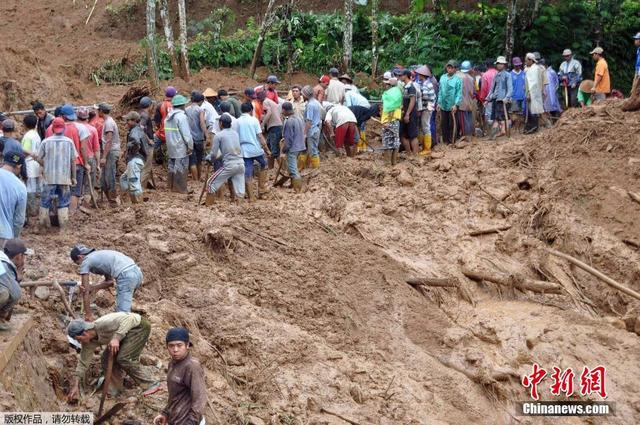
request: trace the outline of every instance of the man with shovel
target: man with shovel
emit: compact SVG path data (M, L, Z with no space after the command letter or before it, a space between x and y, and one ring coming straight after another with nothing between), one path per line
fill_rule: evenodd
M80 319L71 320L67 328L68 336L78 341L82 346L78 363L76 369L76 378L72 383L68 396L69 401L77 400L80 388L80 381L85 379L86 373L96 348L103 345L107 347L102 354L102 368L106 371L110 370L108 363L112 363L112 371L113 379L107 372L104 385L108 387L111 382L118 384L122 378L121 372L125 371L138 385L149 387L149 391L159 383L140 363L140 355L146 344L151 330L151 326L148 320L135 313L118 312L105 315L94 321L87 321Z

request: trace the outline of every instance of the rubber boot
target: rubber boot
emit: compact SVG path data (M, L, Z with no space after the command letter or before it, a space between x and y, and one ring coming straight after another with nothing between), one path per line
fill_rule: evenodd
M302 179L300 178L292 178L292 186L295 192L297 193L301 193L302 189Z
M430 155L431 151L431 135L424 135L423 134L422 139L423 148L421 152L419 152L419 155L424 156Z
M299 171L301 171L305 169L307 161L307 155L305 154L299 154L297 158L297 166Z
M500 127L492 127L490 133L489 139L491 140L495 140L497 136L500 131Z
M355 146L347 146L349 145L345 146L346 153L348 157L354 157L355 155Z
M59 227L62 229L66 228L69 220L69 208L59 208L57 213L58 217Z
M220 191L212 193L207 192L206 196L205 203L206 206L210 206L214 204L217 196L217 194Z
M51 227L51 225L49 215L49 210L46 208L40 207L39 212L39 223L42 227L47 228Z
M391 154L391 165L394 166L398 163L398 149L394 149Z
M318 156L315 156L311 157L311 168L315 169L319 168L320 164L320 157Z
M249 202L252 202L256 200L253 188L253 178L248 177L250 178L245 178L245 188L247 199L248 197Z
M360 133L360 139L358 142L357 148L357 152L366 152L367 147L366 140L366 131L362 130Z
M266 170L261 170L258 175L258 197L262 197L267 194L269 190L267 186L268 175L268 171Z

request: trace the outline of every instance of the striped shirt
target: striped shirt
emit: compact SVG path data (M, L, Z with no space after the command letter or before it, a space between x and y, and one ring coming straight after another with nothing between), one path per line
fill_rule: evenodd
M78 155L76 149L72 140L64 135L53 135L45 139L40 146L38 157L43 160L44 168L43 174L46 184L55 185L71 185L72 169L75 165L75 159Z

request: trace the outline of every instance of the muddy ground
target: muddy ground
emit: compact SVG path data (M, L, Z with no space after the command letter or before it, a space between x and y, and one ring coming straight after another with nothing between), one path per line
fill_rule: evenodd
M336 414L361 424L389 424L636 423L640 415L635 375L639 372L638 302L561 259L547 254L550 247L577 257L630 288L638 290L640 227L635 223L640 207L626 192L638 190L640 113L623 113L615 101L603 107L567 113L554 127L535 136L516 136L494 142L480 141L458 148L438 148L432 157L405 160L395 167L385 166L379 154L366 153L354 159L325 157L320 170L308 179L304 193L297 195L287 188L275 188L264 201L234 205L227 200L209 208L195 205L201 184L192 182L193 195L171 195L163 189L146 193L146 203L77 214L69 231L41 234L28 227L23 237L37 250L27 265L29 278L75 278L76 268L67 256L74 242L123 251L134 258L144 270L145 282L135 298L135 307L144 311L154 326L144 359L161 377L168 358L163 350L163 336L169 326L186 325L194 335L194 353L205 365L211 405L206 409L207 423L343 424ZM561 418L533 419L515 415L514 402L530 399L520 380L536 363L549 369L606 366L607 400L616 402L616 416L595 419ZM63 408L97 409L97 397L86 397L78 407L65 406L63 397L76 357L66 344L58 316L64 309L54 294L44 301L27 296L22 305L38 312L45 356ZM121 397L132 402L113 424L129 417L148 423L162 405L166 391L145 399L132 387ZM511 286L467 279L461 271L471 268L512 276ZM533 292L515 288L527 278L560 285L559 294ZM416 277L448 278L456 287L410 286L405 280ZM113 294L103 293L96 301L104 313L113 305ZM470 231L510 227L497 233L470 237ZM552 400L549 377L540 388L542 399Z

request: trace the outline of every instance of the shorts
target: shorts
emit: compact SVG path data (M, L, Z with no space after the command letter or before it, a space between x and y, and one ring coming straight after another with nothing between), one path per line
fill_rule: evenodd
M254 166L254 161L256 161L260 164L261 170L265 170L267 167L267 163L265 159L265 155L255 157L251 158L244 158L245 170L244 174L246 178L251 178L254 174L253 170Z
M504 102L495 100L490 103L492 103L492 107L491 120L494 121L505 121L505 117Z
M204 155L204 140L200 141L194 141L194 146L193 151L189 157L189 167L195 166L201 163L203 159Z
M345 146L352 146L355 144L356 128L356 124L352 122L348 122L339 126L335 130L335 145L337 149L341 149Z
M54 198L58 199L57 208L66 208L70 205L70 201L71 195L70 186L66 185L48 185L43 185L41 197L41 204L40 204L42 208L50 209Z
M84 190L84 175L86 170L83 166L76 164L76 185L71 189L72 196L79 198L83 196Z
M400 136L407 139L413 139L418 137L419 130L417 114L415 112L410 115L409 123L406 123L402 120L400 120Z
M518 113L522 114L524 110L524 100L512 100L510 111L510 112L514 113Z
M123 191L127 192L136 196L142 194L143 190L141 183L142 170L144 166L144 162L141 157L136 156L129 161L126 168L125 173L122 174L120 178L120 185Z
M280 141L282 138L282 126L273 126L267 130L267 142L272 154L272 158L278 158L280 154Z
M387 124L387 126L383 128L382 138L384 149L398 149L400 145L399 132L399 120L393 120Z

